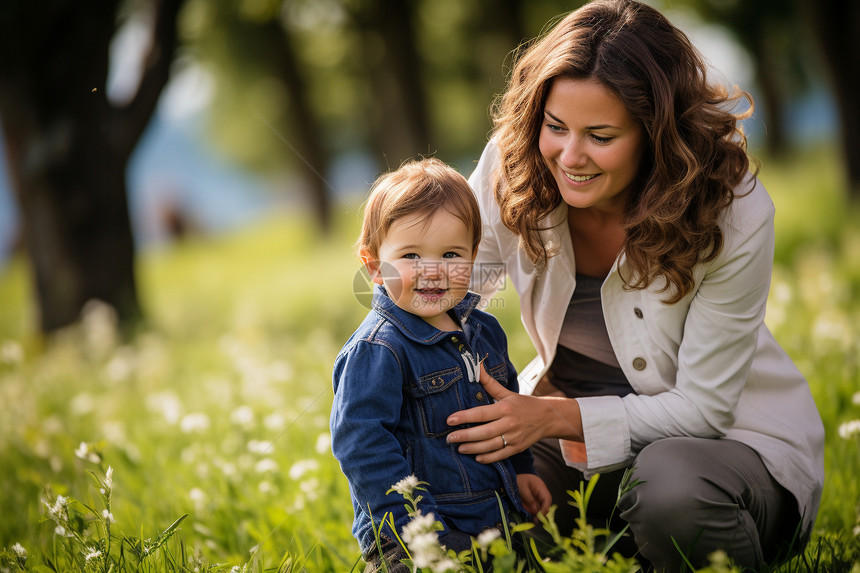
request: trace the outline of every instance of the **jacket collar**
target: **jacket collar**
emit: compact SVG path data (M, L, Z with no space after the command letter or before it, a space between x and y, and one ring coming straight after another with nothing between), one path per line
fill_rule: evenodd
M431 325L421 318L402 309L393 302L383 286L375 284L372 301L372 309L400 330L404 336L416 342L424 344L434 344L447 336L448 332L442 331ZM481 298L478 294L469 291L461 302L455 306L452 311L458 323L464 325L470 314L476 307Z

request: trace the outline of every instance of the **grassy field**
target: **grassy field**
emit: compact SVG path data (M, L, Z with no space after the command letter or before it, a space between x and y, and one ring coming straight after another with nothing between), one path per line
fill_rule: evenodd
M320 244L303 218L282 214L232 236L198 237L171 248L143 253L138 266L141 295L149 319L134 340L117 339L109 309L91 306L81 324L45 341L35 336L25 263L16 259L0 273L0 571L164 571L350 571L358 562L358 551L350 532L352 514L346 482L330 452L328 417L332 397L330 371L335 354L366 312L354 292L358 265L351 251L358 222L357 213L343 206L337 233ZM847 207L831 150L824 149L763 165L761 177L777 204L777 257L767 322L809 381L827 430L825 457L827 480L814 536L806 555L782 567L780 571L860 571L860 420L860 379L860 230L857 210ZM510 336L512 360L521 368L531 356L530 345L520 325L515 294L507 288L497 311Z

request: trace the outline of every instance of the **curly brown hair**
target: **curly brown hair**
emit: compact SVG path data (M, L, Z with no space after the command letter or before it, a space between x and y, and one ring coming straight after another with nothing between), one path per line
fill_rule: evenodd
M521 246L535 265L544 265L551 256L540 237L542 221L562 202L561 193L538 148L546 99L555 78L595 79L615 92L632 116L643 126L647 143L634 187L625 205L624 224L626 235L623 249L633 275L623 278L627 289L645 289L661 275L667 281L663 291L672 290L665 302L676 303L693 289L693 268L698 262L714 260L722 248L723 236L717 219L735 198L735 189L749 172L750 162L746 152L746 138L737 121L753 114L753 100L747 92L709 84L703 58L684 33L672 25L660 12L635 0L596 0L565 16L544 36L525 46L517 57L506 90L495 103L493 117L502 166L493 185L504 225L520 237ZM750 105L744 113L732 112L742 98Z

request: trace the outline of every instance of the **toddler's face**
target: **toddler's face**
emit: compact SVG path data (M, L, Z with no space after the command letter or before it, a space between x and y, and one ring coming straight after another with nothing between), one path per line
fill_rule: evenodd
M467 292L475 254L472 247L472 234L462 220L441 208L428 219L421 215L408 216L394 222L380 246L375 267L368 266L375 283L384 285L391 299L402 309L419 316L432 325L442 330L452 330L459 327L447 313L464 298Z

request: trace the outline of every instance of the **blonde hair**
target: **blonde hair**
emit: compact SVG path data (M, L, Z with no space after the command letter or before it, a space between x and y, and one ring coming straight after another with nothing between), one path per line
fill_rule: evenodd
M698 262L713 260L722 248L723 238L717 219L734 199L734 191L749 171L745 137L737 122L752 114L752 97L737 88L730 95L724 87L708 84L704 60L685 34L670 23L659 11L634 0L595 0L566 16L517 58L506 90L497 101L494 110L495 133L502 165L494 186L503 224L520 237L521 246L534 264L543 265L551 255L540 238L541 223L563 200L538 148L546 99L555 78L596 79L614 92L646 134L641 164L625 207L623 250L632 271L631 277L622 277L627 288L644 289L660 276L667 280L664 290L672 290L666 302L677 302L693 289L693 268ZM732 114L732 108L744 97L751 106L744 114Z
M404 163L401 167L378 178L372 187L364 209L362 229L356 246L358 251L366 250L373 256L377 256L379 248L393 223L399 219L416 214L423 215L426 221L442 208L463 221L473 238L472 249L476 249L480 241L482 227L479 207L467 180L454 169L436 158L425 158Z

